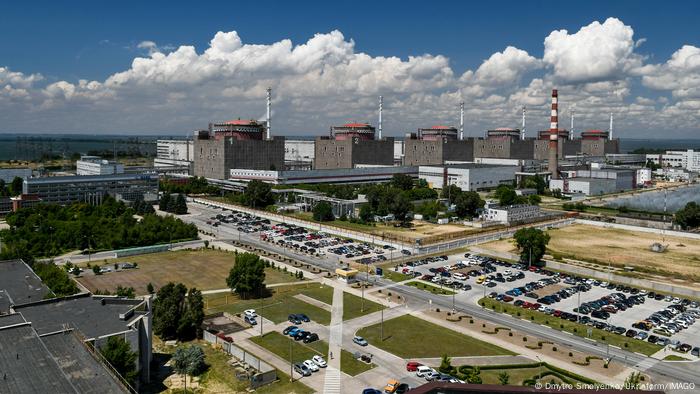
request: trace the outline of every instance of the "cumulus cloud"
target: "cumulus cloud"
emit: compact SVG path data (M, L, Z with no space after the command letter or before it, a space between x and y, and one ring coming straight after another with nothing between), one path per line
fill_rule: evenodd
M153 41L143 41L137 45L145 54L134 59L128 68L97 81L44 80L38 73L30 75L0 67L0 115L5 121L1 127L15 131L47 129L99 132L129 131L182 132L206 126L209 121L236 118L261 118L264 114L264 94L268 85L273 89L277 133L304 135L325 133L329 125L349 120L376 122L377 95L384 95L384 124L387 135L401 135L418 127L434 124L457 124L459 101L465 101L468 135L481 135L486 128L520 125L520 107L528 107L528 131L548 127L550 89L559 88L562 111L567 113L575 105L580 128L605 128L609 112L615 112L621 135L627 127L634 137L672 123L684 130L697 130L700 63L698 47L682 47L664 64L645 64L643 56L634 51L645 39L634 40L633 29L617 19L611 18L602 23L594 22L573 33L562 30L552 32L544 40L544 55L541 59L511 45L489 56L474 70L454 70L447 57L437 54L418 54L404 58L393 56L372 56L357 49L356 43L338 31L315 35L299 44L285 38L269 44L248 43L235 31L215 33L206 48L161 46ZM671 92L671 98L650 96L634 88L641 84L653 91Z
M561 81L571 83L580 83L613 80L622 78L628 72L640 66L642 62L642 57L634 52L635 45L633 29L616 18L609 18L603 23L596 21L581 28L577 33L569 34L567 30L552 31L544 42L544 55L543 59L553 70L554 77Z

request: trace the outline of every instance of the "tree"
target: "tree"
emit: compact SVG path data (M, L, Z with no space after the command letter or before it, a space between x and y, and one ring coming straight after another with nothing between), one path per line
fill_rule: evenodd
M95 275L101 275L101 268L97 265L96 265L92 267L92 270Z
M67 272L54 264L52 261L48 263L34 263L32 268L42 281L52 292L56 297L62 297L78 293L78 288L74 281L71 280ZM39 301L38 299L32 301Z
M499 185L495 192L495 196L499 201L499 205L503 206L507 206L522 203L522 199L519 199L519 197L512 186L506 185Z
M150 281L147 285L147 291L149 294L153 294L154 292L154 287L152 283Z
M509 383L509 379L510 377L507 371L502 371L498 376L499 383L502 385L508 385Z
M531 264L539 262L542 258L546 250L546 247L550 239L549 234L539 229L531 227L521 228L515 232L514 237L517 246L520 251L521 261Z
M685 207L677 211L674 217L674 223L679 224L684 230L695 228L700 226L700 205L693 201L686 203Z
M640 387L642 379L641 372L633 372L625 379L623 387L624 390L638 390Z
M250 253L241 253L236 255L234 265L231 269L226 281L228 287L245 299L251 295L258 294L265 288L264 282L265 280L265 265L258 255Z
M319 201L313 208L313 219L317 221L332 221L336 218L333 213L332 207L330 203L326 201Z
M363 204L360 208L359 214L359 218L364 222L371 222L373 219L373 215L371 207L367 204Z
M448 374L451 373L453 368L451 364L451 358L446 354L444 354L441 359L441 363L438 370L442 373Z
M455 200L455 212L457 216L462 217L472 217L476 216L477 210L483 207L485 203L481 198L477 192L472 191L460 193Z
M543 194L547 186L546 182L543 177L537 175L534 176L529 176L524 178L521 182L521 188L525 188L536 189L538 194Z
M171 194L168 192L164 192L159 201L159 210L166 212L169 212L170 207L169 206L169 205L171 201Z
M468 383L475 384L481 384L482 380L480 376L480 368L478 367L474 367L466 374L465 379Z
M9 194L13 196L17 195L22 194L24 180L20 177L14 177L12 181L9 186Z
M391 184L392 186L402 190L409 190L413 188L413 179L409 175L401 174L396 173L392 177Z
M178 215L187 214L188 210L185 197L184 194L180 193L177 197L175 201L173 212Z
M447 186L442 190L441 194L441 198L447 198L450 204L454 204L457 197L461 194L462 190L461 188L453 184Z
M541 198L539 195L535 194L532 194L527 197L528 204L533 205L539 205L541 202Z
M178 338L182 340L188 340L202 337L202 331L201 327L204 316L204 304L201 291L197 290L196 288L192 288L187 296L184 311L178 324L177 333Z
M136 367L136 360L137 356L136 352L131 351L129 344L121 337L117 336L113 336L108 338L106 345L101 348L100 352L110 364L123 378L129 382L133 382L137 374Z
M410 222L410 218L408 216L409 212L414 208L411 202L404 193L400 193L395 196L393 203L391 207L391 211L396 219L400 221L402 225L406 225Z
M271 191L271 185L258 180L253 180L248 183L245 191L243 194L243 204L255 208L264 208L274 203L274 198Z
M116 290L116 295L122 297L130 298L131 299L135 298L135 291L133 287L123 287L119 284Z
M176 339L179 325L179 321L184 309L184 300L188 289L181 283L175 284L170 282L158 290L153 309L153 332L165 340Z
M207 368L205 361L205 354L201 347L196 345L186 347L180 347L176 349L172 357L172 365L174 370L179 374L184 374L186 378L185 381L185 392L186 390L186 385L187 375L197 376Z

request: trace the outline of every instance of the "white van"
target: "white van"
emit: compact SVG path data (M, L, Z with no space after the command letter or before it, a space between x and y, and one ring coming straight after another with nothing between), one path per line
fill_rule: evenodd
M462 273L457 273L453 274L453 276L454 279L462 281L467 279L466 275Z

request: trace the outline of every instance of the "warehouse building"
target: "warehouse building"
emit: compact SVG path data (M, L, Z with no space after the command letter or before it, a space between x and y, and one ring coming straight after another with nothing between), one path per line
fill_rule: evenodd
M154 167L159 168L169 168L174 169L178 174L187 175L191 174L193 170L194 154L194 140L172 140L157 140L157 146L156 150L157 156L154 160Z
M233 181L242 181L247 182L253 180L259 180L267 183L288 185L301 184L328 183L351 183L384 182L390 181L394 174L404 174L414 177L418 177L418 167L414 166L394 167L364 167L344 169L300 170L270 171L239 169L231 169L229 179Z
M496 204L487 204L484 208L484 212L482 216L482 220L493 222L496 222L507 225L530 222L539 219L542 215L539 206L525 204L521 204L506 206L500 206Z
M84 202L92 204L100 204L104 198L108 195L121 200L132 201L139 199L150 201L157 199L159 183L158 174L122 174L118 175L71 176L31 178L24 181L22 200L33 198L38 199L44 202L64 205L76 202Z
M596 169L592 170L575 170L562 172L562 179L550 180L549 186L551 190L560 190L566 194L600 195L618 192L627 190L631 190L637 187L637 173L636 169Z
M418 174L419 178L425 180L431 188L441 189L450 185L455 185L459 187L464 191L474 191L494 189L502 184L513 185L516 178L516 173L521 170L519 166L504 166L484 164L476 164L472 163L446 166L419 166Z

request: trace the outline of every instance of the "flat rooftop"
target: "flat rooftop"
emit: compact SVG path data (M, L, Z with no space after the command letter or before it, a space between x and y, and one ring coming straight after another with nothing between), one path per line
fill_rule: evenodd
M46 295L50 293L50 289L42 283L41 279L37 276L29 266L21 260L9 260L7 261L0 261L0 290L4 290L0 295L0 312L4 311L3 307L10 304L19 305L42 300Z
M462 163L458 164L434 165L422 165L418 168L428 167L437 168L458 169L472 169L491 168L522 167L518 165L512 164L502 164L504 165L499 164L471 163Z
M0 381L0 392L18 394L51 393L79 393L77 389L66 377L56 361L32 327L28 324L0 329L0 370L4 376Z
M128 330L128 324L139 316L135 314L124 320L120 319L120 314L124 314L135 306L142 302L141 300L132 300L104 298L106 302L102 302L103 297L93 297L86 294L77 296L46 301L38 303L16 307L15 310L23 315L26 320L32 323L32 325L40 335L64 330L66 325L77 330L88 339L110 334L121 332Z

